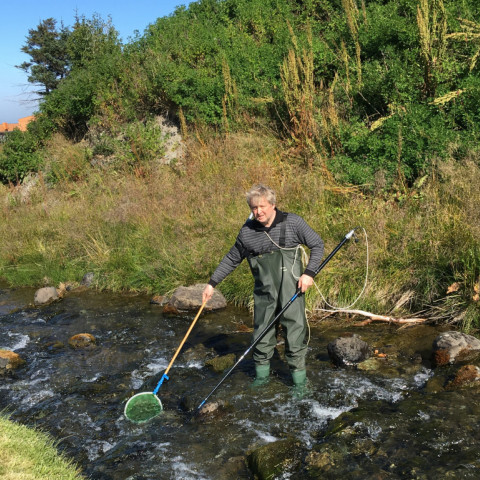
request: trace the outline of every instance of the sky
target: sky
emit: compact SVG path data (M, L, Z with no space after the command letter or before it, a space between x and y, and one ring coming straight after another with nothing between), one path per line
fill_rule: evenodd
M21 52L21 47L25 45L29 30L37 27L41 21L51 17L57 20L57 27L63 22L64 27L72 27L76 15L83 16L88 19L97 14L104 20L111 18L113 24L124 44L135 36L135 30L143 34L146 27L158 18L172 14L177 6L183 5L188 6L191 0L79 0L75 1L67 0L20 0L2 2L0 13L0 122L15 123L21 118L31 115L37 108L36 96L32 93L35 89L34 85L28 83L26 72L15 67L29 60L29 56Z

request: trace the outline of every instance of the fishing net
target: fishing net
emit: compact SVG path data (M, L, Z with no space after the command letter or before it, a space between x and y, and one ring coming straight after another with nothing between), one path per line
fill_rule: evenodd
M129 399L125 406L124 413L125 417L131 421L137 423L144 423L157 416L163 409L160 399L153 392L142 392L135 395Z

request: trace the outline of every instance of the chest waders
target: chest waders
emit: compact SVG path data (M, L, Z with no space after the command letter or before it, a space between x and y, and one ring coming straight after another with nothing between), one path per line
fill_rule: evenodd
M254 292L254 332L253 337L254 341L265 328L282 309L282 308L296 292L298 280L302 273L303 269L301 261L296 254L296 250L284 250L280 249L269 253L247 258L255 281ZM307 348L305 341L307 329L305 311L305 299L303 295L278 319L285 333L285 355L291 371L305 370L305 359ZM253 354L257 372L257 377L263 375L268 376L270 360L273 355L276 344L276 329L272 327L256 345Z
M236 362L227 372L217 384L196 408L195 413L198 413L208 400L220 387L262 338L274 325L287 310L294 304L295 300L299 299L303 296L301 293L301 289L297 287L294 294L283 307L277 316L278 317L273 318L271 323L267 325L263 333L259 333L258 336L239 358L238 358ZM340 242L322 262L315 272L315 277L322 270L341 248L345 243L353 237L355 238L355 230L361 227L356 227L356 228L347 233L343 239ZM305 370L296 370L292 372L292 377L299 376L294 381L295 384L301 385L302 378L300 377L305 375Z

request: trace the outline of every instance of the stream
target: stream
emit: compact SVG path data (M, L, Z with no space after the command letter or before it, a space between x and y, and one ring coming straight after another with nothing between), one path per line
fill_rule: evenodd
M105 293L89 290L68 292L61 301L41 308L31 306L35 289L12 289L0 284L0 348L14 351L27 361L25 366L0 379L0 409L8 412L13 420L49 432L58 443L58 448L78 464L86 478L102 480L231 480L255 478L245 459L258 448L294 438L295 452L274 478L279 479L480 479L480 404L478 390L446 390L443 386L451 370L435 371L430 362L432 341L443 329L428 325L405 328L378 322L360 328L334 318L312 325L307 361L310 390L301 400L292 396L290 376L280 349L272 361L273 379L263 388L250 388L255 368L249 355L209 400L225 403L212 415L192 416L188 406L197 407L224 376L206 367L201 355L242 354L250 344L252 334L239 326L252 326L249 311L233 307L202 315L169 373L170 380L162 385L158 394L165 410L156 418L143 425L132 424L123 415L124 404L134 393L153 390L196 314L167 316L147 296ZM362 339L385 354L375 369L335 368L328 358L327 343L347 332L359 334ZM95 348L75 350L67 345L70 336L88 332L96 338Z

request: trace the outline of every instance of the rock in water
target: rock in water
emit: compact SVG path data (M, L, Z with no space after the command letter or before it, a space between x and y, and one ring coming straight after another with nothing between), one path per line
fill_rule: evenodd
M193 311L198 309L202 304L202 297L203 291L207 284L197 284L188 287L182 286L177 288L172 295L165 308L166 309L170 308L179 311ZM218 310L226 307L227 303L225 298L218 290L214 290L214 293L212 297L207 303L205 307L206 311Z
M91 348L95 346L96 340L94 336L88 333L81 333L73 336L69 339L69 344L72 348L76 349L85 348Z
M338 366L346 366L355 365L366 360L370 355L370 346L357 335L353 333L353 335L338 338L327 345L328 354L333 363Z
M206 361L205 365L210 368L214 371L218 373L222 372L228 368L230 368L234 365L236 358L235 354L231 353L223 356L219 356Z
M35 293L34 297L34 301L35 305L41 305L49 303L59 299L59 295L57 289L54 287L45 287L38 289Z
M469 362L473 361L480 356L480 340L470 335L455 331L448 331L440 334L433 342L433 359L436 366L465 362Z
M0 374L10 373L12 371L17 369L21 367L26 363L24 359L22 359L19 355L12 351L8 350L0 350Z

